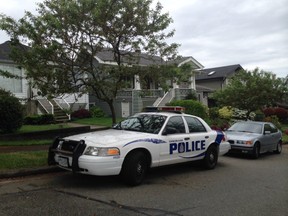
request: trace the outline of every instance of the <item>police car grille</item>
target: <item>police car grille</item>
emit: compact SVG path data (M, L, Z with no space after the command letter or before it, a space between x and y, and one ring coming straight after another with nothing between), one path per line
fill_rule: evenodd
M62 145L61 150L72 152L73 152L76 147L77 146L79 142L77 141L64 141Z

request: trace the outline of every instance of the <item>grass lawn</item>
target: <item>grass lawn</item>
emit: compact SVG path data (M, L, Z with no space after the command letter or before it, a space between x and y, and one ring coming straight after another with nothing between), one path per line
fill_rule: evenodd
M102 117L98 118L91 118L79 119L72 121L75 123L91 125L95 125L106 126L111 127L112 125L112 118L110 117ZM119 118L115 121L118 122L119 122L124 119L121 118Z
M284 134L286 133L284 132L288 130L288 125L286 124L281 126L283 127L281 128L282 130L282 139L283 143L288 144L288 134Z
M17 169L32 168L36 167L47 166L47 159L48 155L47 151L35 151L31 152L24 152L6 153L0 154L0 169L1 171L13 169Z
M19 131L16 132L18 133L23 133L39 131L51 130L55 129L66 128L70 127L66 124L65 123L61 124L57 124L41 125L23 125Z
M54 141L52 140L18 140L14 141L0 141L0 146L23 146L40 145L49 145Z

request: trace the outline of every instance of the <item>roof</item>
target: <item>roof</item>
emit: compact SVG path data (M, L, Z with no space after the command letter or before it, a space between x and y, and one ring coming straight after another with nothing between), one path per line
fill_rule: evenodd
M122 57L122 61L123 63L132 64L138 64L143 66L158 65L169 63L173 64L175 63L179 66L186 63L191 62L198 68L195 69L200 69L204 66L201 64L191 56L184 57L180 57L174 60L168 61L164 61L161 57L139 52L131 52L121 51ZM111 50L112 49L104 49L98 52L97 53L95 57L99 62L100 63L104 63L111 64L115 63L114 54ZM10 57L11 49L11 41L7 41L2 44L0 44L0 60L5 61L13 61ZM27 49L28 47L24 45L21 45L21 48L23 48Z
M5 61L12 61L11 57L10 56L11 50L12 52L11 45L11 41L7 41L1 44L0 45L0 60ZM24 45L23 46L22 44L18 46L23 49L27 49L28 47Z
M199 92L214 92L215 90L201 85L197 85L196 83L196 91Z
M191 56L188 56L184 57L179 57L174 60L169 61L169 63L173 64L177 64L178 66L182 66L181 65L189 62L193 62L195 66L196 64L197 68L197 69L201 69L205 67L204 66Z
M10 41L7 41L1 44L0 45L0 59L3 60L11 60L11 58L9 57L11 50L10 45Z
M232 75L236 72L244 68L239 64L235 64L237 65L232 65L219 67L204 69L200 70L198 74L196 76L196 80L217 79L220 78L224 78L228 77Z
M122 51L121 53L123 57L122 60L124 63L133 64L145 65L146 66L155 64L159 65L164 63L164 61L161 57L149 55L145 53L137 52L126 52ZM104 49L98 52L97 52L96 56L97 60L101 63L115 62L114 55L114 53L110 50L112 49Z

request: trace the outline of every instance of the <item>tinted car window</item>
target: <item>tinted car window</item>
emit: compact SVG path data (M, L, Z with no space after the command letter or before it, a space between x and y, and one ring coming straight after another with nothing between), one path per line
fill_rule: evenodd
M185 133L186 131L185 132L185 127L182 117L178 116L173 116L175 117L171 117L167 123L166 127L167 131L175 131L172 133Z
M279 131L278 130L275 125L271 124L270 125L271 129L271 133L275 133Z
M136 131L149 133L158 134L161 129L167 117L160 115L148 115L142 114L144 115L136 115L128 118L124 120L118 124L113 127L114 129L125 130Z
M189 133L202 132L206 132L206 128L203 125L197 118L189 117L185 117L185 119L188 125L189 131Z
M265 124L264 129L266 131L270 131L272 133L276 133L278 131L276 127L274 125L270 124Z

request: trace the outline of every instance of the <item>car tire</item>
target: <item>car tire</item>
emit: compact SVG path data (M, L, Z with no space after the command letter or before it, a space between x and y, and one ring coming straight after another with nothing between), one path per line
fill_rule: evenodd
M260 155L260 143L255 143L253 150L253 155L252 155L254 159L258 159Z
M203 160L203 162L204 168L209 169L214 169L216 167L218 160L218 150L217 146L213 145L211 145L207 150L205 154L205 156Z
M282 143L280 140L277 144L277 147L275 151L273 151L277 154L280 154L282 151Z
M144 153L140 151L136 151L128 155L125 159L122 167L121 174L120 174L123 181L127 184L131 186L135 186L140 185L143 181L146 175L148 168L147 158Z

